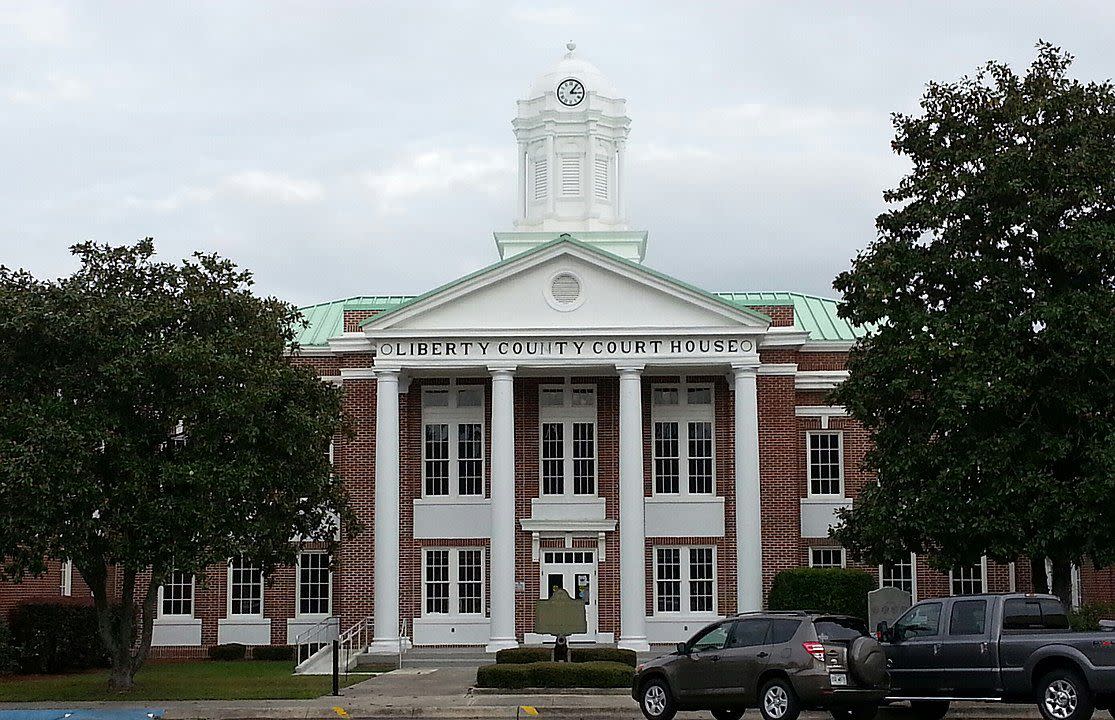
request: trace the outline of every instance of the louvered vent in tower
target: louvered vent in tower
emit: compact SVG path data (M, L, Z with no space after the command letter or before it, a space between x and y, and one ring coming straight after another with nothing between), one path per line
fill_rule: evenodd
M607 201L609 197L609 162L607 157L596 156L595 160L594 173L594 195L597 200Z
M546 199L548 188L548 168L547 159L543 158L534 161L533 166L533 199L537 201Z
M561 194L564 196L575 196L581 194L581 158L576 156L565 156L561 158Z
M579 280L575 276L570 273L560 273L552 279L551 286L551 294L555 302L561 305L570 305L576 302L580 298L581 290L581 285Z

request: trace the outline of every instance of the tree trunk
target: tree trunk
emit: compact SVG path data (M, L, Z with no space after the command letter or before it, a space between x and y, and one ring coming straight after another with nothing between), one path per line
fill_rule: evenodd
M1030 560L1032 584L1035 593L1044 594L1049 593L1049 585L1046 570L1045 557L1031 557Z
M97 615L99 635L110 657L111 667L108 684L111 691L128 692L134 687L134 676L142 666L149 652L157 601L158 587L163 583L163 573L153 574L141 606L135 602L137 572L130 569L122 569L123 576L120 603L113 603L107 581L108 576L107 567L101 566L80 571L92 590ZM137 633L136 619L140 619L140 629Z
M1058 596L1066 609L1067 610L1072 608L1072 565L1070 560L1066 558L1054 558L1052 562L1053 571L1052 588L1054 594Z

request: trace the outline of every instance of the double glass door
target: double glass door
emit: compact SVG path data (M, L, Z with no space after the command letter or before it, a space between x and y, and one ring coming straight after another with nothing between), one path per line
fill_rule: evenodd
M563 589L572 598L585 600L586 633L569 636L571 642L596 642L598 629L597 568L594 550L564 549L562 550L544 550L542 554L540 586L540 599L549 599L557 589Z

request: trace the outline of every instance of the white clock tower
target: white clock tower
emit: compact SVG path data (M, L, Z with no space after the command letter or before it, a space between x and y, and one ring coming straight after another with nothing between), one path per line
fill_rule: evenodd
M625 147L630 124L625 101L606 77L594 65L574 55L575 44L567 44L568 53L554 66L535 80L526 98L518 101L518 113L512 124L517 141L518 185L514 231L494 233L501 258L510 257L565 234L628 259L641 262L645 254L647 231L632 231L627 226L624 202Z

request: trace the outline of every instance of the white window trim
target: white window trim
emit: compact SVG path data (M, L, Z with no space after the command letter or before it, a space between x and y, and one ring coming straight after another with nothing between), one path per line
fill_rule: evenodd
M459 618L475 619L485 617L488 608L486 600L487 576L487 549L482 546L423 546L421 554L421 586L420 601L422 617L438 619ZM449 551L449 575L448 580L449 586L448 605L451 610L447 613L435 613L426 611L427 557L429 551ZM479 551L481 576L480 612L474 613L463 613L459 611L460 603L459 580L459 555L460 551Z
M650 431L652 496L681 499L690 498L716 498L718 475L715 411L716 399L715 384L710 382L689 382L684 380L677 383L652 383L650 396L651 410L651 426ZM691 493L689 489L689 422L710 422L711 428L712 487L709 493ZM657 461L654 427L657 422L676 422L678 426L678 493L659 493L657 486ZM654 405L654 389L673 388L678 389L679 404L675 405ZM711 399L709 405L688 405L688 391L692 388L709 388Z
M331 559L327 551L319 551L307 550L299 553L295 567L295 618L314 618L321 619L333 617L333 591L334 579ZM323 555L330 559L328 573L328 613L301 613L301 607L302 588L301 581L301 566L303 557L310 554Z
M231 618L260 618L264 617L264 613L266 589L266 583L261 570L260 579L260 611L257 613L234 613L232 609L233 605L233 594L232 590L233 586L233 558L230 558L227 565L226 586L226 617Z
M673 618L695 617L704 618L718 617L718 601L719 587L717 546L713 544L669 545L652 545L652 570L653 600L652 608L654 616ZM689 609L691 604L690 589L691 570L689 553L690 549L712 549L712 609L708 611L693 611ZM680 578L679 611L660 611L658 603L658 573L657 552L662 549L679 549Z
M832 566L818 566L814 564L814 559L813 555L814 551L839 551L841 560L839 568L843 569L847 567L847 553L844 547L836 546L812 546L808 548L809 558L809 567L813 568L815 567L828 568Z
M423 388L423 397L427 390L448 390L449 405L444 407L427 407L422 400L421 445L421 497L436 500L480 500L486 498L487 458L485 452L488 440L485 416L487 398L484 384L458 385L452 380L448 386L440 385ZM448 424L449 464L449 493L444 495L427 494L427 465L426 426L432 424ZM482 493L474 495L462 495L459 491L459 461L458 428L459 424L479 424L481 436L480 471ZM462 389L479 389L481 393L481 405L461 408L457 406L458 392Z
M981 573L981 593L988 593L988 568L987 557L983 556L980 561ZM955 593L954 586L954 570L949 570L949 583L950 597L966 597L966 595L959 595Z
M556 384L543 384L538 387L539 413L538 466L539 498L582 500L595 500L599 498L599 456L598 413L599 392L597 386L591 383L566 383L562 385ZM542 431L542 424L561 423L563 427L563 459L564 491L560 493L548 493L544 491L542 454L544 441ZM573 423L592 423L593 433L593 480L594 492L587 494L574 493ZM594 403L590 406L572 406L573 392L578 389L592 389L594 394ZM545 390L563 389L563 406L542 406L541 399Z
M918 581L917 554L910 552L911 578L911 603L918 603ZM878 567L879 588L888 587L883 585L883 574L885 565L881 563ZM950 579L950 588L951 586L951 577Z
M60 570L61 574L60 595L64 597L68 597L72 596L73 561L68 559L62 562Z
M805 453L806 483L807 498L835 499L846 499L845 454L844 432L840 429L817 429L806 431ZM812 487L810 447L811 437L816 435L835 435L839 436L838 468L839 472L838 480L840 492L833 494L814 493Z
M175 619L194 618L195 614L197 598L196 595L196 574L190 574L191 595L190 606L192 612L177 614L165 613L163 610L164 593L165 583L159 586L158 593L158 609L156 615L156 619L160 619L170 620Z

